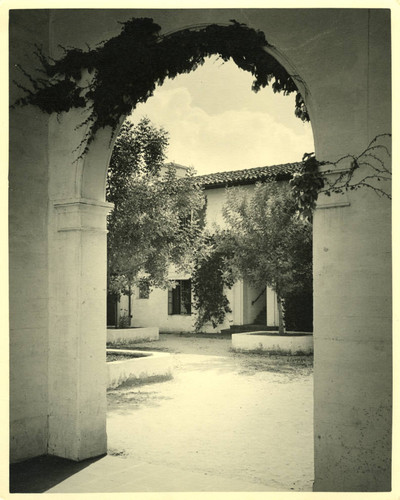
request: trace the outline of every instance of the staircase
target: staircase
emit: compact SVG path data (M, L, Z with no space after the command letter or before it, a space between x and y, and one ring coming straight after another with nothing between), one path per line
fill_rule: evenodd
M266 307L264 307L259 313L253 322L254 325L264 325L265 328L266 322Z

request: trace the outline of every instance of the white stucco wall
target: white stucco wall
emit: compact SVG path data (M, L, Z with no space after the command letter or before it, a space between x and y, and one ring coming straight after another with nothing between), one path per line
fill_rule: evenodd
M48 231L47 223L48 171L47 159L49 118L36 108L15 109L10 115L9 202L9 262L10 282L9 293L10 315L10 431L11 460L15 461L47 453L48 377ZM13 58L30 68L29 54L33 43L43 44L44 51L48 49L48 30L49 16L47 11L35 11L30 18L23 12L14 11L11 16L15 29L11 31L10 50ZM10 91L10 101L14 102L23 93L12 84ZM20 73L12 63L10 69L10 79L20 78Z
M191 315L168 315L168 290L156 289L152 290L148 299L140 299L137 288L133 294L131 299L132 309L132 326L158 326L161 332L191 332L195 331L194 324L196 320L196 312L194 309ZM222 329L226 329L233 325L239 325L252 323L256 318L259 313L265 306L265 295L263 294L255 304L250 303L259 295L260 291L243 282L236 282L232 288L225 290L232 312L227 314L224 322L215 328L210 324L205 325L202 329L203 333L219 333Z
M163 289L154 289L151 291L148 299L139 299L137 288L132 296L132 326L144 327L147 326L158 326L160 333L170 332L195 332L194 324L196 320L196 315L194 310L191 315L168 314L168 291ZM233 323L232 314L228 313L224 323L215 328L211 325L205 325L201 330L206 333L218 332L222 329L227 328ZM233 294L233 290L226 290L227 296L230 303L234 303Z
M226 226L223 216L222 209L226 202L227 196L225 187L221 187L223 188L207 189L205 191L207 202L206 225L211 231L215 225L222 228ZM241 186L240 189L241 191L250 195L254 189L254 185L248 185L246 186ZM247 168L244 165L243 168Z
M168 290L154 289L150 294L148 299L133 298L133 305L132 310L133 314L132 323L133 326L158 326L161 333L168 332L193 331L193 319L191 315L168 315Z

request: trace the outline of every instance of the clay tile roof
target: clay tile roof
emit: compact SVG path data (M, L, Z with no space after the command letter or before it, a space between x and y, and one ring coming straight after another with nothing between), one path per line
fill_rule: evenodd
M195 177L196 181L205 188L211 189L214 188L236 186L249 184L253 184L257 182L266 182L274 180L288 180L292 177L293 173L301 171L303 168L303 162L296 162L270 166L259 167L234 171L219 172Z

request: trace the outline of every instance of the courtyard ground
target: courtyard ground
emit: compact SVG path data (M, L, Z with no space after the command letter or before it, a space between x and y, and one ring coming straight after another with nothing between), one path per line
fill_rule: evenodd
M108 410L107 429L109 450L107 456L98 457L78 463L51 456L39 457L11 466L10 491L14 493L197 492L244 492L311 491L313 478L313 398L312 357L271 356L252 354L237 354L230 351L231 338L211 338L189 335L161 335L159 341L134 345L135 349L167 351L173 354L175 368L173 379L153 384L130 386L108 391Z
M313 401L312 357L272 356L231 352L231 338L207 338L198 336L165 334L160 336L160 341L137 344L135 348L173 352L175 366L173 380L146 385L125 387L108 392L108 410L107 431L110 454L134 460L138 463L150 464L208 476L219 477L225 492L227 484L241 481L254 485L254 490L311 491L313 476Z

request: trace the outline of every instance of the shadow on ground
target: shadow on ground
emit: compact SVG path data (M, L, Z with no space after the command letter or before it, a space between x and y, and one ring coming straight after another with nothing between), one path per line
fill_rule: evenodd
M51 456L43 456L24 461L10 466L10 493L43 493L64 480L89 466L104 456L104 455L98 457L78 462Z

